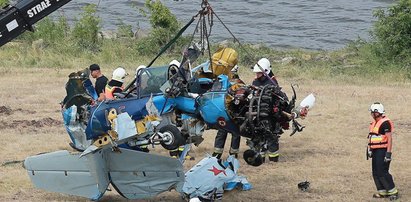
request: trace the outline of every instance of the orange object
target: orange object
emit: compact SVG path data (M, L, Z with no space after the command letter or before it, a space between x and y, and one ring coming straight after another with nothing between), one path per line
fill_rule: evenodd
M113 100L114 98L113 92L117 89L119 89L123 90L123 88L122 87L112 86L106 85L105 90L105 98L108 100Z
M391 126L391 132L395 131L394 130L394 126L392 121L386 117L381 118L378 122L374 121L370 124L369 131L369 137L368 135L369 142L369 147L372 149L387 148L388 146L388 139L387 135L378 133L381 126L385 121L388 121Z

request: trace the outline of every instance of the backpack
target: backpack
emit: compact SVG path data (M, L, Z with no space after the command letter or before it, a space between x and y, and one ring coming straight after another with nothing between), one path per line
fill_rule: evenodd
M212 58L212 62L211 66L213 74L213 77L217 77L222 74L227 75L230 79L232 76L231 69L237 64L238 60L238 54L234 49L230 48L220 48L213 54Z

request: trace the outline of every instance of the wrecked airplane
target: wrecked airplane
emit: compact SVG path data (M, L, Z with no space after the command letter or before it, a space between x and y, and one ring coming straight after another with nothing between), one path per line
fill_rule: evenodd
M278 85L268 85L264 87L257 87L232 80L231 70L237 65L236 54L233 50L226 51L218 50L212 58L209 48L206 19L214 15L220 20L206 0L202 0L201 9L160 52L147 67L151 66L154 62L191 24L197 16L203 24L199 43L191 43L185 52L179 66L173 69L168 66L146 69L137 72L136 78L116 100L96 102L96 95L89 79L89 73L85 70L71 74L66 87L67 95L62 104L62 112L65 127L71 139L71 146L82 153L71 153L67 151L57 151L28 157L24 162L24 166L34 185L45 190L79 196L97 200L101 198L110 184L123 196L130 199L150 198L162 192L174 189L191 197L203 197L209 193L217 193L207 187L200 193L191 191L193 183L186 180L197 179L202 176L185 176L181 160L139 151L141 146L161 144L165 149L171 150L183 145L201 144L204 130L211 129L221 129L244 136L250 149L244 152L244 159L249 165L258 166L262 164L260 153L269 137L279 135L283 132L279 125L280 121L292 122L293 132L301 132L303 128L296 119L305 117L307 109L313 106L315 98L311 95L298 105L295 91L291 101L287 98ZM0 37L0 46L21 34L33 24L69 1L47 1L47 6L43 1L25 0L3 11L0 23L6 30ZM214 176L227 172L231 173L229 180L242 179L234 177L238 166L224 166L214 158L208 158L212 163L203 162L199 164L201 169L214 172ZM196 68L190 69L200 54L209 51L209 61ZM34 17L29 15L14 15L22 11L28 11L43 4ZM147 88L143 88L142 81L149 81ZM220 187L222 180L217 180L214 187ZM202 71L203 75L198 77L194 70ZM228 165L239 164L233 160L229 160ZM210 183L202 180L199 184ZM247 184L245 180L238 181Z

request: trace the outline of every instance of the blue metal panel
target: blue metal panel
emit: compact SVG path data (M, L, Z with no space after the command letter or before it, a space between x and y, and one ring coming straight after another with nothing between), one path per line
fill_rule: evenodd
M99 96L97 94L97 92L96 92L94 87L93 86L91 81L89 80L91 79L86 79L88 80L83 81L83 85L88 94L94 99L92 100L97 100Z
M154 96L153 98L153 102L156 107L159 111L160 114L162 112L163 114L166 113L170 112L174 107L175 105L175 100L171 98L167 99L162 95L158 95L160 96ZM167 103L164 106L164 104L166 101Z
M133 120L141 120L144 116L148 114L147 110L146 110L145 106L149 98L145 98L140 99L136 98L130 98L117 100L107 101L103 102L96 106L92 107L91 112L91 116L88 125L86 129L87 140L91 139L96 138L107 133L107 132L111 127L106 117L110 109L115 108L118 114L126 112L130 115Z
M184 97L178 97L174 99L174 103L175 102L177 108L188 114L194 115L196 112L196 100L194 98Z
M239 131L238 127L233 123L227 113L225 106L225 100L226 92L208 92L199 98L198 101L200 114L209 127L217 129L221 129L220 128L233 133L238 133ZM224 126L218 125L218 119L223 117L226 122Z
M226 120L229 120L228 114L226 113L225 104L225 92L208 92L210 93L206 93L198 99L200 113L204 120L207 124L211 124L213 125L217 123L217 119L221 117L222 117Z

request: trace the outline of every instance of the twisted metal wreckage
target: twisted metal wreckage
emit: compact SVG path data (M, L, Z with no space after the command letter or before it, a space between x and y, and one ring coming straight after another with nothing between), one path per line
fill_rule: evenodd
M217 18L234 38L238 41L212 9L207 1L203 0L200 11L176 35L146 67L151 66L159 56L167 50L197 18L197 24L191 39L190 46L185 50L179 67L165 66L138 70L135 78L125 89L123 93L117 95L118 99L96 102L97 96L89 78L88 69L70 74L66 87L67 95L62 103L64 124L71 139L71 146L82 153L71 153L65 150L28 157L24 162L24 166L36 187L49 191L85 197L96 200L101 198L110 184L124 197L131 199L149 198L168 190L175 189L187 199L195 198L212 199L221 195L224 189L229 190L239 186L246 190L252 188L245 178L237 175L239 164L237 159L230 157L225 161L220 161L213 157L207 156L185 174L183 168L184 154L179 160L168 157L139 151L141 146L161 144L166 150L172 150L184 145L186 154L191 144L200 145L203 133L207 129L222 129L246 137L249 148L244 154L245 162L256 167L262 164L260 152L264 147L269 136L277 136L283 133L279 121L292 121L293 130L291 134L302 131L303 127L295 120L301 116L301 111L312 107L315 99L312 94L296 106L296 93L290 101L278 85L268 85L262 88L244 84L234 79L232 69L236 70L237 54L233 49L223 48L211 55L208 39L211 33L213 17ZM0 13L0 45L3 45L27 30L32 30L32 25L70 0L24 0L13 6L8 6ZM197 58L208 50L209 61L191 69ZM196 32L201 36L198 43L193 42ZM146 88L143 82L148 82Z

